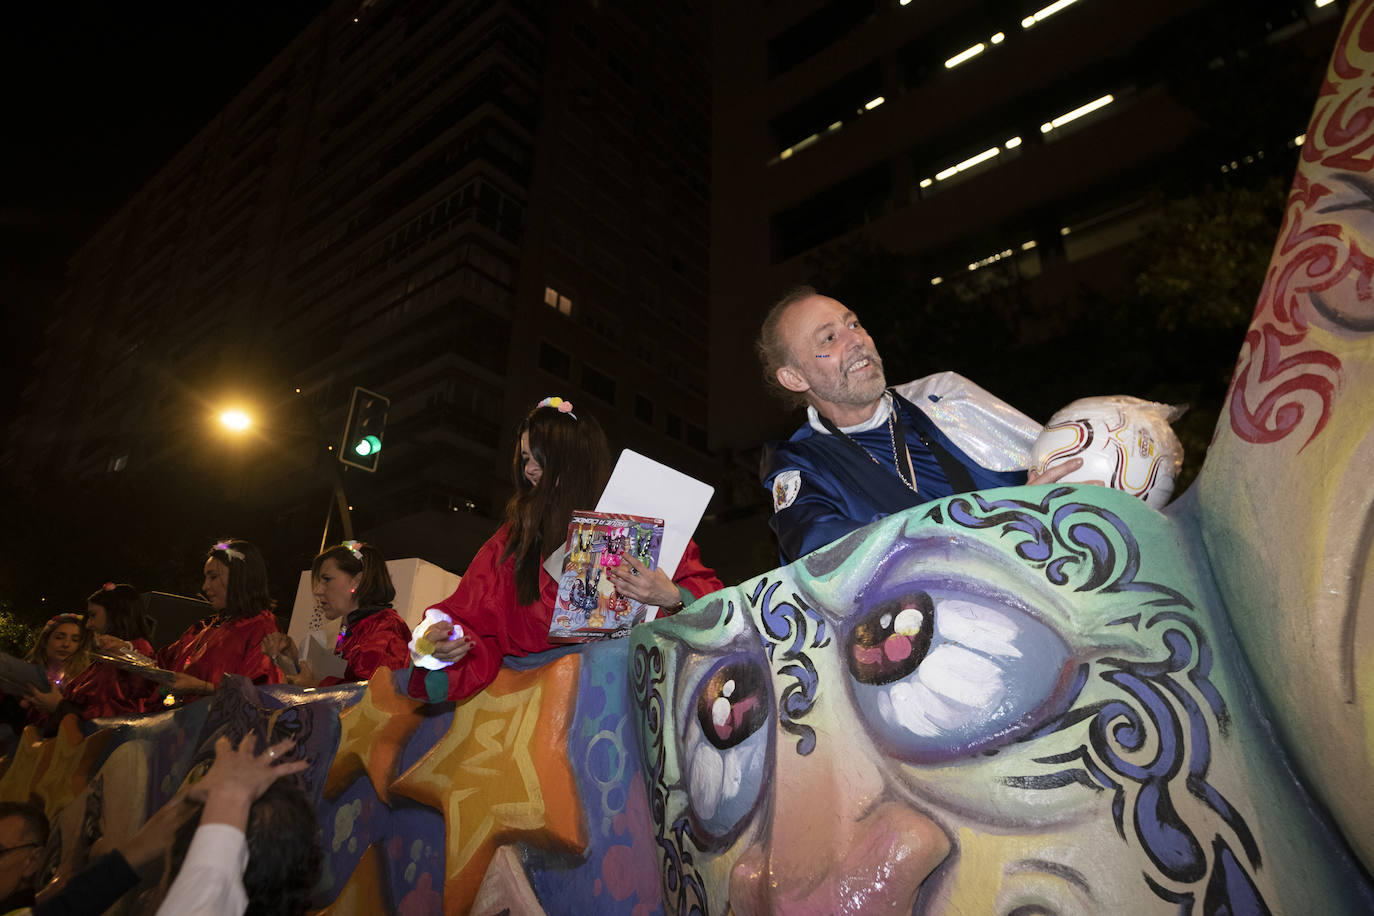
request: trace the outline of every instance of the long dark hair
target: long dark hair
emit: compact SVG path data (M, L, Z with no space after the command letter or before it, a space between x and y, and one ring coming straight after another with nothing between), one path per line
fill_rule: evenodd
M249 542L240 538L218 542L207 553L207 558L213 558L225 564L229 571L229 576L226 594L226 605L222 616L235 619L248 618L273 607L268 585L268 578L264 560L259 550ZM242 559L230 555L230 550L240 554Z
M106 619L105 633L124 640L142 639L152 642L152 630L141 597L131 585L119 584L101 588L88 597L87 602L104 608Z
M521 604L530 604L539 597L539 572L542 561L564 542L573 511L593 508L610 474L610 451L604 432L595 418L585 414L579 417L551 406L540 406L531 411L519 428L510 466L515 492L506 507L505 519L510 535L500 560L514 556L517 597ZM529 483L525 476L519 436L528 433L530 452L542 470L538 487Z
M318 579L324 561L332 559L345 574L359 576L355 597L360 608L369 606L388 607L394 599L396 591L387 568L385 558L379 550L371 545L356 541L346 541L322 551L312 563L312 578Z

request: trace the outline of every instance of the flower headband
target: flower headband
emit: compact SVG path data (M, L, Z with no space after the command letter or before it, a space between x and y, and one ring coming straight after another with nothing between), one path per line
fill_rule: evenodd
M362 562L363 560L362 550L363 542L351 539L342 541L340 546L347 548L357 561Z
M216 543L212 547L212 552L224 552L230 559L235 560L243 561L245 557L243 552L231 547L229 540L224 540Z
M557 409L558 411L569 415L576 421L577 417L573 412L573 406L571 402L557 396L552 396L542 400L536 405L536 409L546 407Z
M67 623L81 623L83 619L83 615L77 613L67 612L62 612L51 617L45 624L45 628Z

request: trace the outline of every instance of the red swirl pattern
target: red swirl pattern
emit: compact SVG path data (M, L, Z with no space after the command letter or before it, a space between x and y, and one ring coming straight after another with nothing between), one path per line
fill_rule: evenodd
M1360 0L1351 4L1313 114L1276 247L1239 358L1229 398L1231 430L1244 441L1269 444L1305 432L1304 447L1324 430L1342 384L1341 359L1307 339L1310 326L1316 325L1346 338L1374 333L1374 256L1374 188L1369 177L1374 168L1374 0Z

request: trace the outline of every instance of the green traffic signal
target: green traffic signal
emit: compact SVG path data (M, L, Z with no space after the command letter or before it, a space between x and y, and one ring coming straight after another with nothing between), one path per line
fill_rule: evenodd
M339 462L369 473L376 472L380 458L390 399L374 392L356 386L349 407L348 416L337 453Z

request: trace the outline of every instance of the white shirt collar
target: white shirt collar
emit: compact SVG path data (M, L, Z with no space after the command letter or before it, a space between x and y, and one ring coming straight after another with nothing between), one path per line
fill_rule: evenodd
M886 423L891 409L891 394L886 391L869 419L853 426L839 427L841 432L852 435L874 429ZM830 433L820 421L819 415L814 406L807 405L808 424L815 430L823 434Z

